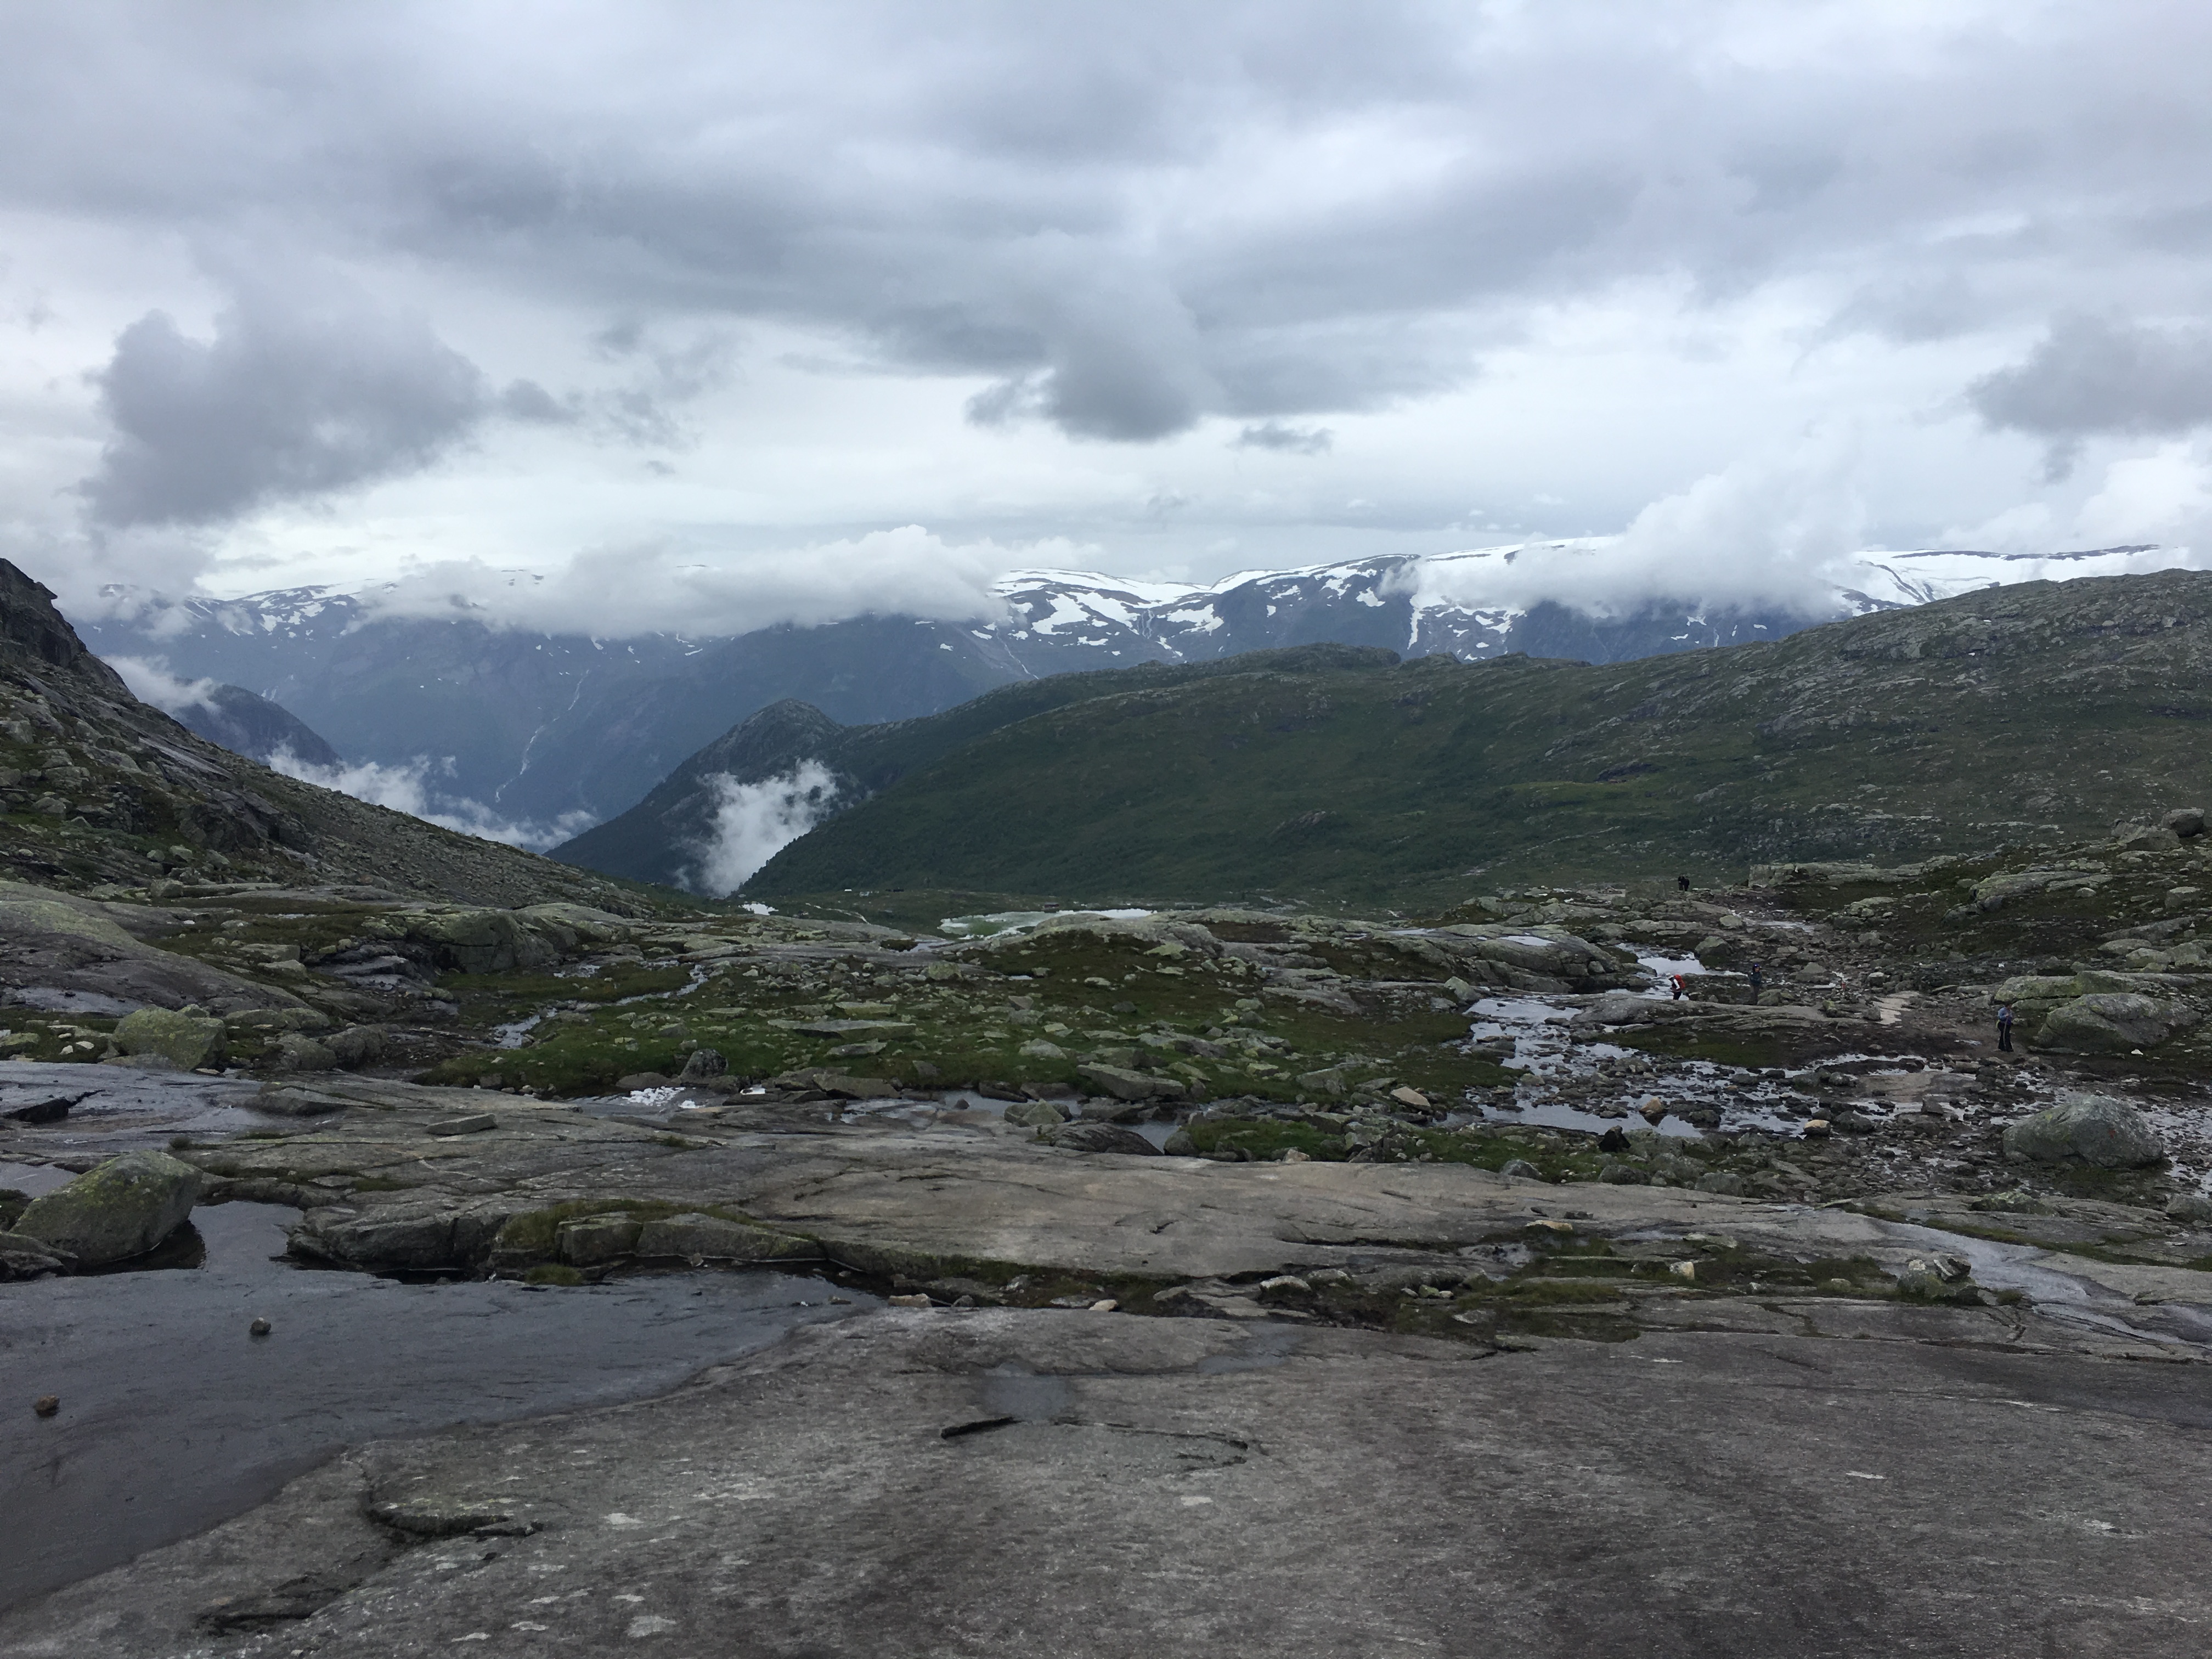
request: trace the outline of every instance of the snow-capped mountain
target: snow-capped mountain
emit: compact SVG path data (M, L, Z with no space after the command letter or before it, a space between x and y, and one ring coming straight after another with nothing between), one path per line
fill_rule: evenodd
M2024 580L2131 573L2193 562L2185 552L2132 546L2033 557L1937 549L1864 553L1799 576L1792 588L1693 605L1649 596L1665 584L1627 562L1614 538L1584 538L1425 556L1369 558L1182 586L1071 571L1015 571L996 585L1005 615L963 623L886 616L709 638L666 632L614 640L501 629L467 611L446 619L386 613L376 589L291 588L228 600L113 592L106 618L80 620L80 632L101 655L148 659L181 677L245 686L292 711L343 754L361 789L391 781L392 805L415 801L525 844L547 845L631 805L681 760L769 703L794 696L850 725L932 714L1010 680L1153 660L1185 661L1325 641L1480 659L1513 651L1603 662L1780 636L1820 621Z

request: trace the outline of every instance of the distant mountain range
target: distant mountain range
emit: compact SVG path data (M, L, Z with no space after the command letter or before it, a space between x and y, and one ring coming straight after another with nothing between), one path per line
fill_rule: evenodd
M2212 573L2172 573L2007 587L1802 629L1787 639L1604 667L1517 657L1479 663L1321 644L1212 662L1076 675L999 690L939 716L868 727L841 727L798 702L767 709L680 769L640 805L552 854L609 873L661 880L765 863L742 889L747 898L830 900L841 891L975 890L1090 904L1274 898L1362 904L1449 904L1468 883L1578 875L1739 880L1748 861L1876 858L1889 861L2107 832L2113 821L2204 805L2206 730L2212 718Z
M1078 572L1018 571L997 585L1004 615L958 624L889 615L712 638L665 632L618 639L509 630L483 617L431 617L384 613L388 592L310 586L220 600L112 590L110 614L82 621L78 631L101 656L155 661L175 676L244 688L295 715L355 768L350 787L373 793L380 768L409 785L404 797L526 845L546 847L633 806L688 757L770 704L794 697L846 726L930 715L1006 684L1145 662L1187 663L1313 642L1384 647L1411 657L1444 652L1470 661L1514 653L1606 663L1787 635L1814 623L2052 574L2093 575L2143 568L2155 549L2103 549L2030 560L1984 552L1929 550L1863 554L1831 577L1802 614L1773 605L1698 610L1678 604L1607 602L1601 540L1544 543L1424 557L1386 557L1236 576L1203 586L1158 584ZM1586 609L1504 596L1546 590L1576 594Z

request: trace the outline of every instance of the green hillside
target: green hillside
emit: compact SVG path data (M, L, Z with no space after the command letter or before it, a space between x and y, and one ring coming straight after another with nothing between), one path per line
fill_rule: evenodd
M1220 901L1231 894L1405 903L1449 900L1473 877L1686 874L1740 879L1750 860L1870 856L1898 859L2088 831L2206 794L2212 696L2212 574L2179 573L2014 586L1828 625L1782 641L1605 666L1514 658L1469 665L1439 657L1395 664L1383 653L1271 653L1187 670L1095 675L1024 707L1039 688L1008 688L1002 720L988 697L936 718L842 732L822 746L834 766L876 793L786 848L746 887L762 897L845 888L954 887L1062 895L1066 898Z

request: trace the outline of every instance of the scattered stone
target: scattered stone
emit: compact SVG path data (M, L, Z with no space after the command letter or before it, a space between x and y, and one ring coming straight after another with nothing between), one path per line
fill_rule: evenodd
M1401 1085L1389 1091L1389 1098L1407 1108L1418 1110L1426 1110L1431 1103L1425 1094L1407 1085Z
M271 1322L264 1316L257 1316L250 1322L248 1328L250 1335L256 1338L266 1337L270 1334L273 1328Z
M627 1074L617 1080L614 1086L615 1093L631 1094L674 1086L674 1081L664 1074L653 1072Z
M2052 1163L2079 1161L2109 1169L2146 1168L2163 1162L2164 1151L2142 1113L2123 1102L2098 1095L2076 1093L2057 1105L2013 1123L2002 1133L2004 1156L2015 1160Z
M1047 1129L1067 1121L1067 1114L1058 1105L1048 1101L1025 1101L1007 1106L1003 1121L1017 1127Z
M52 1418L58 1413L60 1402L58 1395L49 1395L36 1398L32 1405L35 1415L41 1418Z
M934 1306L932 1298L925 1294L913 1293L909 1294L893 1294L886 1298L888 1305L895 1308L927 1309Z
M96 1266L131 1259L154 1249L185 1222L202 1190L204 1178L200 1170L159 1152L138 1151L112 1158L29 1204L15 1224L14 1232L66 1252L82 1266Z
M1537 1166L1525 1159L1514 1158L1502 1166L1499 1174L1510 1179L1516 1178L1538 1180L1544 1179L1541 1170Z
M434 1137L452 1137L489 1131L497 1128L496 1120L491 1114L473 1114L445 1119L425 1125L424 1133Z

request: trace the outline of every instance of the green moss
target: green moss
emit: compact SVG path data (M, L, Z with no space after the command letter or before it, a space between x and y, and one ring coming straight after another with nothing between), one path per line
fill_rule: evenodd
M523 1275L523 1282L531 1285L567 1287L580 1286L587 1282L582 1273L574 1267L556 1263L539 1263L530 1267Z

